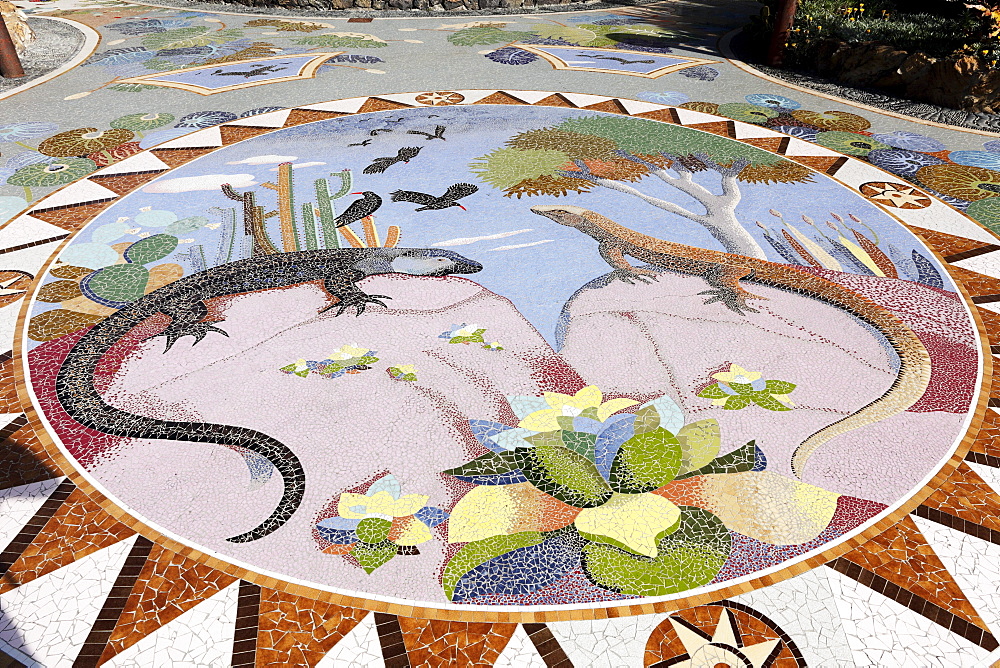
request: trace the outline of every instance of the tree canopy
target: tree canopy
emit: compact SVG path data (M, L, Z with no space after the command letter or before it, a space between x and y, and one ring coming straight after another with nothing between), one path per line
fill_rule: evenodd
M649 174L652 167L669 167L678 159L690 171L700 171L709 167L695 156L702 154L726 167L741 159L749 163L738 174L738 180L746 182L805 182L811 180L811 172L806 168L776 155L734 140L680 126L649 120L610 116L583 116L569 119L553 127L525 131L512 136L504 146L478 158L469 166L483 181L506 192L504 196L565 195L571 192L583 192L598 186L593 181L574 176L574 172L585 173L577 161L581 161L593 176L620 181L639 181Z

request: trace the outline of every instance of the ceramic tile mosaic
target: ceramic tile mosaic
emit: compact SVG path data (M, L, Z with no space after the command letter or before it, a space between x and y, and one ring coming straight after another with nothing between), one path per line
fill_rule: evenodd
M230 663L235 627L238 582L208 597L193 608L143 637L137 642L113 657L104 664L116 668L148 666L190 665L195 666L221 666Z
M89 36L65 73L0 101L0 254L0 649L24 666L743 666L976 666L999 659L992 572L1000 537L999 391L992 387L992 360L1000 351L1000 163L997 143L983 133L909 121L764 80L730 62L715 41L759 8L748 0L686 2L529 16L380 18L349 27L347 17L280 17L71 0L32 5Z
M822 569L817 569L766 588L735 596L731 600L759 610L766 610L775 624L796 640L806 665L826 668L852 666L850 646L844 629L839 622L839 615L831 587Z
M317 668L334 668L341 665L354 665L376 666L380 668L385 665L373 614L369 612L363 619L346 634L342 640L338 643L316 664Z
M0 631L0 642L41 665L56 665L66 657L75 656L84 643L113 584L116 576L131 549L133 540L129 539L114 544L71 563L64 567L0 595L0 607L3 611L3 627Z
M547 664L539 653L535 645L529 637L523 626L518 625L512 634L503 650L494 663L497 668L513 668L517 667L532 668L546 668Z
M28 484L10 488L0 492L0 541L4 548L15 538L22 528L40 509L60 483L60 479L52 479L41 482Z
M987 583L996 580L997 558L1000 553L1000 546L977 538L916 516L914 521L928 541L933 543L935 552L962 590L969 597L969 602L975 609L989 628L996 628L1000 613L995 596L989 595L990 588Z
M829 571L829 577L840 612L842 624L852 649L853 665L877 666L906 665L946 666L983 665L988 652L955 634L951 634L941 626L860 584L833 571ZM886 624L887 619L893 623Z
M160 546L154 546L149 552L127 595L127 600L118 608L118 615L101 655L103 661L121 653L153 632L233 583L235 578L209 568L195 561L164 549Z

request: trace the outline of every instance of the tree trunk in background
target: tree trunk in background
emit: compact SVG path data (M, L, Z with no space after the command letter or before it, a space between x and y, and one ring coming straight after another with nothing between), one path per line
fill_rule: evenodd
M783 0L774 18L774 24L767 56L767 64L776 67L781 66L783 61L786 43L788 42L799 0Z

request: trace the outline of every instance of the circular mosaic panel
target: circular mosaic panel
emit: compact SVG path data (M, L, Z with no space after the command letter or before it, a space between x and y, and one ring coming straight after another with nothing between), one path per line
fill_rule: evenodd
M110 193L107 202L57 254L27 308L23 347L28 388L52 435L87 480L141 522L206 554L282 580L370 600L438 608L589 608L684 599L798 568L812 555L848 550L849 541L916 498L957 451L976 403L980 345L970 310L935 255L894 216L858 192L862 184L885 181L885 173L822 147L727 119L665 106L567 94L461 91L447 104L418 95L362 98L276 112L192 133L117 164L85 182ZM926 207L891 210L913 226L958 213L931 199ZM51 212L65 206L66 190L34 209Z

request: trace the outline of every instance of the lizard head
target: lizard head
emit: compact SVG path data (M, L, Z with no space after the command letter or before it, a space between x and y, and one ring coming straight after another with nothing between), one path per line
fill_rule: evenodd
M433 276L442 276L454 274L470 274L480 272L484 268L480 263L448 250L434 249L401 249L401 253L390 261L393 272L412 275Z
M533 213L544 216L562 225L579 228L584 227L590 222L587 217L590 211L580 207L569 205L537 205L530 208Z

